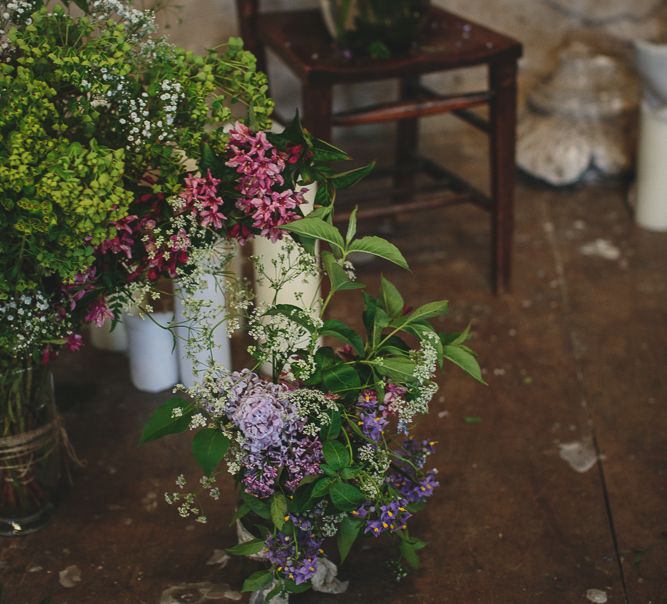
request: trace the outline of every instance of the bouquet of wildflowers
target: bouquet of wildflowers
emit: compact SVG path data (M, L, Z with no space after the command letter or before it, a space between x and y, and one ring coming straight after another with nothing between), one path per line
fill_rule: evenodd
M134 9L122 0L0 1L0 228L3 234L0 245L0 438L33 431L46 419L29 405L33 389L25 376L63 347L79 349L83 324L117 320L129 308L160 295L158 281L162 277L185 279L195 274L199 259L229 240L244 241L257 234L276 239L284 232L279 228L302 216L300 185L327 171L328 149L325 143L306 151L297 125L277 135L264 133L273 104L266 96L266 76L255 71L255 57L244 51L238 38L204 56L193 55L157 36L153 13ZM3 474L2 481L23 490L29 457L15 473L24 476L17 482Z
M466 342L470 333L439 333L432 322L447 313L447 301L435 301L413 309L406 305L397 287L383 277L379 295L370 295L355 277L353 254L371 254L407 269L405 258L393 244L376 236L356 236L356 214L352 213L345 235L334 224L332 199L337 185L350 185L370 170L370 166L331 177L324 169L319 171L318 207L307 217L276 227L289 235L300 253L281 255L273 269L259 266L261 276L277 294L291 277L325 274L327 295L310 303L250 305L248 323L255 366L234 372L212 365L198 384L160 406L145 425L142 442L174 433L193 430L192 452L204 474L199 488L190 491L183 476L177 479L178 490L165 496L181 515L205 523L204 499L222 496L215 477L226 468L238 484L240 499L235 517L240 543L226 551L263 562L264 567L246 579L243 590L262 592L267 599L313 588L340 591L343 585L331 581L334 557L343 562L359 537L392 537L399 548L393 566L398 577L419 564L418 550L427 545L409 532L410 518L421 509L438 485L436 470L427 463L436 443L413 437L414 420L426 413L437 387L433 377L446 358L481 381L480 368ZM344 292L361 293L363 333L340 321L325 318L331 298ZM305 152L325 148L302 132ZM347 155L329 146L326 151L331 158L344 159ZM272 367L272 379L260 377L259 367Z
M81 344L80 328L84 322L102 323L107 317L118 317L140 283L154 282L159 274L173 275L176 265L186 264L188 251L230 234L219 210L220 196L210 194L218 182L203 169L206 156L227 154L230 138L226 131L236 107L241 107L247 123L256 130L266 125L273 104L266 96L266 77L254 71L255 57L243 51L239 40L231 40L220 55L216 50L203 57L189 53L156 36L154 14L138 10L121 0L82 0L47 3L42 0L0 1L0 192L2 240L0 244L0 365L11 366L45 360L62 344L76 350Z

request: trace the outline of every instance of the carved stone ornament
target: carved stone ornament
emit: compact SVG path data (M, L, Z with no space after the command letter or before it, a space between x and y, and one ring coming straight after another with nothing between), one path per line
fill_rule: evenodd
M623 53L615 51L604 40L582 34L567 41L560 51L556 70L529 92L527 107L520 121L518 131L517 164L525 173L554 186L565 186L584 181L623 174L632 167L639 89L637 79L628 65Z

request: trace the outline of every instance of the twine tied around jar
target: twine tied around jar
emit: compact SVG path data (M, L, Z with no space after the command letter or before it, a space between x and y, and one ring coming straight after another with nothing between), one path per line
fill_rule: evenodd
M49 457L61 444L68 459L81 468L86 464L79 458L70 441L61 416L57 415L51 422L33 430L14 435L0 437L0 471L12 470L17 471L21 477L28 475L32 466ZM71 479L68 467L68 477Z

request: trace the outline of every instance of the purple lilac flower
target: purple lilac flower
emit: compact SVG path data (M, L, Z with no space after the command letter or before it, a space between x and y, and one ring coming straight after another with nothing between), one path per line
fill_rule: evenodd
M243 482L248 493L263 498L271 496L275 490L276 479L282 467L286 473L286 488L293 492L305 476L319 473L322 460L322 444L317 438L304 434L304 421L297 414L294 406L284 394L289 390L285 385L277 385L262 379L251 371L234 372L224 384L226 392L225 414L237 427L243 436L241 462L243 469Z
M234 414L231 418L244 435L250 451L255 453L280 444L284 422L283 418L286 414L284 407L279 400L270 392L259 392L249 395L241 400Z

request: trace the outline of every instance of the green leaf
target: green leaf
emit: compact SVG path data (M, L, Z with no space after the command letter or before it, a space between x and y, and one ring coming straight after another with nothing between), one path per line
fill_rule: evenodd
M330 181L336 188L341 189L347 188L352 186L360 181L373 171L375 167L375 162L370 163L361 167L338 173L331 177Z
M233 524L235 521L240 519L247 515L250 511L250 507L243 503L237 509L232 517L230 524Z
M407 262L400 251L395 245L384 239L376 236L366 236L359 239L352 241L348 248L348 252L362 252L377 256L387 260L405 269L409 269Z
M455 345L455 346L463 344L468 340L470 336L471 324L469 323L463 332L457 333L443 333L439 334L440 339L444 345Z
M380 307L376 307L375 314L373 320L373 327L372 332L371 339L374 345L378 344L381 339L383 330L388 327L391 321L389 315Z
M428 303L421 306L409 314L405 322L408 323L412 323L440 316L447 314L448 308L448 301L443 300Z
M350 279L347 273L338 263L332 254L328 252L322 252L322 259L326 272L329 277L332 292L343 291L347 290L360 289L365 288L364 284Z
M419 556L418 556L414 547L411 543L406 540L401 540L400 550L401 554L408 564L415 569L419 569L420 563Z
M351 549L359 534L363 524L363 520L351 518L347 515L341 523L337 537L337 542L341 565L345 561Z
M225 551L231 555L242 556L250 556L259 553L265 546L265 541L261 539L254 539L236 545L226 549Z
M294 581L286 579L284 582L285 590L290 593L302 593L311 589L312 585L310 581L299 584L296 584Z
M353 485L343 482L337 482L330 488L330 495L332 502L337 509L348 512L354 510L365 501L365 497L359 489Z
M313 146L314 158L319 162L329 162L351 160L350 156L344 151L325 141L320 139L314 139Z
M357 230L357 213L359 207L355 206L350 215L346 236L346 243L349 245L354 238L356 234Z
M361 385L359 376L355 369L350 365L341 363L331 367L325 368L322 373L322 380L327 391L331 393L339 393L359 389Z
M464 419L464 423L471 425L479 424L483 421L482 420L479 416L465 416Z
M270 570L264 570L260 571L257 571L248 577L244 582L242 588L242 592L260 591L272 581L273 576Z
M334 248L338 249L342 253L344 250L345 244L343 238L338 229L321 219L310 216L279 227L290 232L328 242Z
M395 381L403 383L414 381L414 372L416 365L414 361L406 357L387 357L382 360L381 365L377 360L373 364L378 373Z
M323 454L327 464L334 470L339 470L350 465L350 459L349 452L343 444L335 440L329 440L324 443L323 448Z
M349 480L354 478L358 476L362 471L358 468L347 467L342 469L340 475L345 480Z
M140 439L140 443L144 443L161 437L170 434L182 432L188 429L194 410L193 406L182 399L177 397L173 397L155 410L144 426ZM174 416L174 412L179 409L181 413L179 416Z
M364 345L361 336L354 330L340 321L331 319L325 321L320 331L320 336L330 336L335 337L353 346L358 355L363 356L364 352Z
M445 345L444 348L444 358L458 366L471 376L482 384L486 384L482 376L479 364L473 353L459 346Z
M274 315L281 315L303 327L311 333L317 330L309 314L302 308L289 304L276 304L269 307L265 313L265 315L273 316Z
M339 436L342 423L342 418L340 412L334 411L329 414L329 423L322 426L320 432L321 440L324 441L336 439Z
M314 486L311 494L312 498L320 498L327 494L330 488L334 481L329 478L321 478Z
M229 440L218 428L206 428L201 430L195 435L192 445L192 452L195 459L205 474L210 475L222 460L226 454L230 444Z
M279 583L277 583L272 590L267 593L264 599L264 603L268 604L271 602L274 597L281 593L282 589L282 585Z
M397 288L387 279L383 276L381 276L381 291L380 300L383 307L390 317L394 318L402 314L405 304L403 298Z
M268 503L253 496L246 493L241 493L241 497L244 503L250 508L253 513L266 520L270 520L270 509Z
M286 497L281 493L275 493L271 501L270 513L274 525L280 530L281 530L285 522L288 507Z

